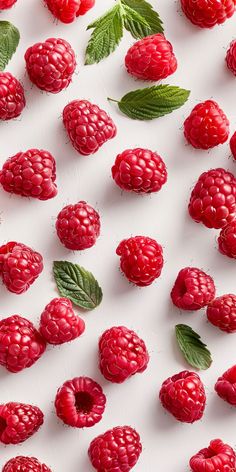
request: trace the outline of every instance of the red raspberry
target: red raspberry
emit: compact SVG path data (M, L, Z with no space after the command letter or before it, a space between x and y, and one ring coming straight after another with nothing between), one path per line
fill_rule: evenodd
M63 122L73 146L81 155L88 155L96 153L101 146L107 141L115 137L117 132L116 127L112 119L108 116L106 112L101 109L96 105L92 104L86 100L74 100L65 107L63 111Z
M77 16L81 16L85 14L91 9L93 8L95 4L95 0L81 0L81 4L79 10L77 14Z
M167 172L165 164L160 156L156 153L146 149L137 148L126 150L117 156L115 163L112 168L112 176L118 186L122 189L129 191L133 191L137 193L147 193L158 192L167 181Z
M43 43L37 43L31 47L28 48L25 54L26 67L30 80L39 88L45 91L53 93L58 93L62 90L68 87L72 79L72 76L75 70L76 64L75 54L70 44L63 39L49 38Z
M73 22L78 14L79 9L81 4L81 0L45 0L49 10L50 10L55 17L64 23L69 23Z
M211 100L207 100L207 101L197 104L193 109L191 113L184 123L184 134L187 141L195 148L199 148L205 150L207 150L225 142L229 136L229 121L226 116L217 103Z
M42 412L38 407L31 405L13 402L8 403L0 405L0 442L7 444L17 444L21 443L25 441L38 431L44 420L44 416Z
M78 428L91 427L100 421L101 421L103 413L105 409L106 402L106 398L100 385L89 377L79 377L71 380L67 381L58 389L55 401L55 405L57 416L67 425Z
M14 315L0 321L0 365L4 366L9 371L15 373L32 366L43 354L46 348L46 344L43 338L30 321L18 315Z
M0 172L0 181L5 191L27 197L33 197L42 200L47 200L57 196L57 187L55 183L56 175L56 165L54 157L47 151L35 149L31 149L25 152L20 152L7 160Z
M69 205L63 208L57 217L56 226L57 234L60 240L65 247L72 250L83 250L92 247L95 243L100 234L100 218L98 213L89 205L85 201L81 201L74 205Z
M205 448L201 450L195 455L190 459L190 467L193 472L222 472L231 471L235 470L236 462L236 458L235 454L233 450L229 445L225 444L219 439L211 440L209 447Z
M116 254L120 257L120 267L122 271L128 279L129 281L138 286L149 286L154 280L160 276L164 264L162 247L153 239L143 236L137 236L121 241L116 250Z
M0 120L9 120L18 117L22 112L26 104L25 99L24 90L20 82L13 76L8 72L0 72Z
M8 290L16 294L20 294L28 290L29 288L39 276L43 269L43 260L41 255L22 243L10 242L0 247L0 275L2 278L4 284Z
M207 310L207 317L210 322L215 326L219 328L219 329L228 333L236 333L236 296L232 294L227 294L216 298L208 305Z
M229 70L235 75L236 75L236 40L233 40L230 44L230 46L228 50L227 49L226 59L226 63Z
M190 216L197 222L203 223L206 227L219 229L223 227L234 220L236 216L236 179L231 173L221 168L213 169L201 174L192 192L188 208Z
M104 377L108 380L115 383L121 383L136 373L142 373L147 367L149 360L149 355L144 341L133 331L123 326L119 326L117 327L113 327L105 331L102 335L99 341L99 357L100 369Z
M190 21L194 24L202 28L210 28L218 24L224 23L226 20L232 16L235 10L235 0L181 0L182 9L185 14Z
M204 387L198 374L188 371L183 371L167 379L162 385L159 396L161 402L164 408L170 413L179 421L188 423L192 423L202 418L204 412L206 401L206 397Z
M231 152L233 156L233 157L236 161L236 131L232 136L230 140L230 146Z
M167 77L175 72L177 68L177 61L171 44L163 35L158 33L141 39L134 44L128 51L125 58L125 63L128 73L141 80L158 81Z
M236 259L236 220L235 220L223 227L221 231L218 239L219 251L223 254L231 258L232 258Z
M129 472L136 464L142 451L142 446L139 435L134 429L129 426L119 426L109 430L95 438L90 444L88 452L93 467L99 472L105 471L114 472Z
M14 458L13 458L7 462L3 468L3 472L52 472L45 464L41 464L36 458L32 457L29 457L19 456Z
M71 301L66 298L55 298L46 306L41 316L40 323L40 330L41 334L48 343L57 345L58 344L62 344L73 340L80 336L84 332L85 326L84 321L80 317L75 314L73 310Z
M11 8L16 2L18 0L0 0L0 10L3 10Z
M179 272L171 293L172 302L179 308L192 311L201 309L209 303L215 296L215 286L212 277L207 274L201 270L197 268L191 267L186 267Z
M229 369L220 377L218 379L215 385L215 390L220 397L230 404L234 406L236 406L236 365L235 365Z

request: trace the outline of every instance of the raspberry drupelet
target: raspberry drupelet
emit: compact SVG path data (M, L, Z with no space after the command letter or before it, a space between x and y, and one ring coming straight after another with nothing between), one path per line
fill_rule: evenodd
M16 457L11 459L7 462L3 468L2 472L53 472L46 465L42 463L37 459L33 457L22 456L18 456Z
M216 298L209 303L206 314L207 314L208 321L221 330L227 333L236 333L236 297L234 294L226 294Z
M219 250L222 254L234 259L236 259L236 220L233 221L222 228L220 234L218 238L218 244Z
M188 19L195 25L202 28L211 28L218 24L222 24L235 13L235 0L181 0L182 9Z
M38 407L26 404L19 403L15 402L11 402L0 405L0 442L7 444L17 444L21 443L25 441L38 431L44 420L44 416L42 412Z
M234 366L230 368L219 377L215 385L215 390L219 396L220 397L231 405L236 406L236 365L234 365Z
M230 45L229 49L227 50L226 59L226 63L229 70L236 76L236 40L233 40Z
M25 99L24 90L20 82L13 76L8 72L0 72L0 120L4 121L9 120L16 118L21 115L26 103Z
M201 450L190 459L190 467L193 472L219 472L234 471L236 464L236 456L234 450L228 445L224 443L220 439L216 439L211 441L209 446Z
M198 310L206 306L215 296L215 286L212 277L201 270L197 268L191 267L186 267L180 271L171 292L171 298L173 303L179 308L192 311L194 310Z

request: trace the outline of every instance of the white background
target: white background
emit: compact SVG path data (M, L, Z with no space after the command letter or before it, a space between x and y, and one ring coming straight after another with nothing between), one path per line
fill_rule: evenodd
M202 171L219 166L236 172L227 143L208 152L194 150L184 142L182 123L197 102L212 98L218 102L230 119L232 133L235 129L236 79L226 68L224 60L227 47L234 36L236 16L212 30L202 30L195 27L183 16L178 3L170 0L151 1L164 21L166 37L172 42L178 61L178 71L165 82L191 89L190 99L185 106L172 114L151 122L137 122L120 115L115 105L108 104L106 97L120 98L124 93L147 84L137 82L125 72L124 55L134 40L127 33L116 52L98 65L84 67L83 62L85 47L89 37L86 26L113 4L113 0L97 0L95 8L71 25L56 24L41 0L19 0L13 9L1 14L0 18L12 21L21 31L20 46L7 69L18 77L25 86L27 106L19 120L0 124L0 164L19 151L34 147L47 149L56 157L57 166L58 195L55 199L43 202L11 196L0 189L0 208L1 214L0 237L2 244L12 239L24 243L43 253L45 265L44 272L27 293L17 296L0 287L1 318L17 313L37 323L44 306L58 294L52 276L52 260L68 260L79 263L94 273L103 288L105 298L98 309L83 315L86 323L86 331L83 337L70 344L48 349L44 355L33 367L18 374L10 374L2 367L0 371L0 402L15 401L36 404L45 412L45 423L39 432L21 446L0 446L0 466L15 455L34 455L50 466L53 472L88 472L93 470L86 455L90 441L99 434L114 426L128 424L138 429L142 439L143 452L134 470L138 472L160 470L167 472L187 472L189 458L212 439L219 437L235 447L235 410L218 398L214 391L214 384L219 375L235 362L235 335L226 335L207 323L204 310L194 313L182 313L171 305L169 294L178 271L185 266L192 265L207 271L214 277L218 295L235 291L235 262L218 253L216 241L217 233L193 222L187 214L187 205L191 188ZM201 374L207 393L207 406L203 420L191 425L179 423L163 410L158 401L158 392L163 381L169 376L187 368L174 340L174 325L181 322L189 324L200 333L212 352L214 362L211 368ZM106 328L121 324L133 329L146 341L151 357L148 369L121 385L111 384L102 377L98 369L97 343L100 335ZM72 84L66 91L56 95L43 93L31 85L25 73L24 54L27 47L49 37L63 37L71 43L76 53L78 65ZM63 128L61 116L64 106L74 98L90 100L108 111L118 126L118 137L108 142L95 156L83 157L74 151ZM82 375L90 376L101 384L107 397L107 405L102 421L91 429L78 430L64 426L56 417L53 403L57 388L66 380ZM117 154L125 149L137 146L156 150L166 162L169 174L168 183L159 194L144 196L122 193L111 178L111 167ZM139 234L153 237L164 246L165 265L161 277L151 287L140 289L130 285L119 271L119 260L114 251L122 238ZM81 200L87 201L101 213L102 233L94 248L75 254L63 248L56 236L54 226L56 216L63 206Z

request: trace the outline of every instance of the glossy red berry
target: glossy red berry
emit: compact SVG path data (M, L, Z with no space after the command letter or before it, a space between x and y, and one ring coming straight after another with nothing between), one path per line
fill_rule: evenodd
M226 20L232 16L235 10L235 0L181 0L182 9L186 16L193 24L198 26L202 28L210 28L218 24L223 24Z
M120 257L120 268L130 282L138 286L147 286L154 282L154 280L160 276L164 264L162 247L153 239L143 236L137 236L121 241L116 250L116 254Z
M234 366L230 368L219 377L215 385L215 390L220 397L231 405L236 406L236 365L234 365Z
M236 40L233 40L230 45L229 49L227 50L226 59L226 63L229 70L235 75L236 75Z
M95 0L81 0L81 4L79 9L78 14L77 16L81 16L85 14L91 9L93 8L95 4Z
M95 438L91 443L89 447L88 454L93 467L98 472L106 471L113 472L129 472L136 464L142 451L142 446L139 435L136 430L128 426L119 426L109 430Z
M113 327L105 331L102 335L99 341L99 361L101 373L108 380L115 383L121 383L132 376L137 373L142 373L147 367L149 360L149 355L144 341L133 331L123 326L119 326L117 327Z
M72 79L72 76L75 70L76 64L75 54L70 44L63 39L55 38L50 38L42 43L37 43L27 49L25 54L26 68L30 79L36 86L42 90L53 93L58 93L62 90L68 87Z
M17 444L21 443L25 441L38 431L44 420L44 416L42 412L38 407L26 404L19 403L13 402L8 403L0 405L0 442L7 444Z
M18 0L0 0L0 10L3 10L11 8L16 2Z
M81 0L45 0L46 4L48 8L55 17L59 20L64 23L70 23L74 21L78 15L81 3Z
M74 147L81 155L88 155L96 153L101 146L107 141L115 137L117 132L116 126L113 121L104 110L86 100L74 100L65 107L63 111L63 121L65 128Z
M177 61L171 44L163 35L158 33L141 39L134 44L128 51L125 58L125 63L128 73L141 80L158 81L167 77L175 72L177 68Z
M57 218L56 225L57 234L60 240L65 247L72 250L83 250L92 247L95 243L100 234L100 216L93 208L84 201L81 201L74 205L68 205L61 210Z
M22 456L18 456L16 457L11 459L7 462L3 468L2 472L52 472L51 469L44 464L40 463L37 458L31 457Z
M236 160L236 133L235 131L230 140L230 147L233 158Z
M172 301L178 308L191 311L200 309L207 305L215 296L215 286L212 277L201 270L197 268L191 267L186 267L179 272L171 293L171 297Z
M198 374L188 371L183 371L167 379L162 385L159 396L163 407L179 421L188 423L192 423L202 418L204 412L206 401L206 397L204 387Z
M89 377L79 377L71 380L67 381L58 389L55 401L55 405L57 416L67 425L78 428L91 427L100 421L104 412L106 403L106 398L100 385Z
M235 220L223 227L220 233L218 240L219 251L224 255L228 256L228 257L236 259L236 220Z
M20 82L13 76L8 72L0 72L0 120L10 120L19 116L22 112L26 104L25 99L24 90Z
M184 134L187 141L195 148L199 148L205 150L212 148L227 141L229 134L229 121L226 116L217 103L212 100L208 100L204 102L197 104L193 109L191 113L184 123Z
M138 193L147 193L158 192L167 181L167 171L166 166L161 157L156 153L146 149L137 148L135 149L129 149L124 151L118 155L112 168L112 175L115 182L121 189Z
M232 294L227 294L216 298L208 305L207 310L207 315L208 321L221 330L228 333L236 333L236 296Z
M190 459L190 467L193 472L219 472L234 471L236 464L236 457L235 453L232 448L228 445L224 443L219 439L216 439L211 441L209 446L201 450Z
M0 182L5 191L27 197L32 197L41 200L47 200L53 198L57 195L57 186L55 182L56 178L56 165L54 157L47 151L35 149L31 149L25 152L20 152L7 160L0 171Z
M236 180L233 174L221 168L213 169L201 174L195 186L192 191L188 208L190 216L197 222L203 223L206 227L219 229L224 227L228 223L232 222L236 216Z

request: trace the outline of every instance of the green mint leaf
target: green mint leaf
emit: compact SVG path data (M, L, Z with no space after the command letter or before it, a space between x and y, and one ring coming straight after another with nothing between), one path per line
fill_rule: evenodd
M175 331L178 344L187 362L192 366L198 369L203 370L208 369L212 362L211 354L204 343L201 340L200 336L190 327L183 324L179 324L175 326Z
M102 290L93 275L82 267L67 261L55 261L53 264L53 270L54 276L60 295L63 297L69 298L75 305L87 310L91 310L97 307L101 303L103 295Z
M3 71L8 63L15 52L19 43L20 38L20 34L19 31L14 25L7 21L0 21L0 71Z
M127 6L128 8L132 10L146 21L146 25L133 15L133 19L129 14L124 20L124 25L126 29L130 32L135 39L138 39L150 35L158 33L163 33L164 29L163 24L158 14L149 3L144 0L121 0L123 7Z
M89 29L93 28L94 30L89 41L86 51L85 62L86 65L97 63L101 61L104 58L110 55L115 50L123 36L123 21L120 4L117 4L103 16L88 26L88 30Z
M140 120L151 120L163 116L172 112L182 106L187 100L190 94L190 91L175 86L165 85L159 85L141 89L139 89L128 93L119 101L108 98L111 101L117 102L121 112L133 119Z
M131 33L133 37L138 39L148 35L149 34L151 34L151 29L148 23L144 17L143 17L137 12L126 5L124 3L123 8L123 15L124 25L126 29L127 30Z

